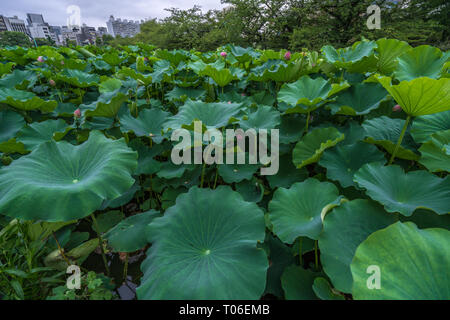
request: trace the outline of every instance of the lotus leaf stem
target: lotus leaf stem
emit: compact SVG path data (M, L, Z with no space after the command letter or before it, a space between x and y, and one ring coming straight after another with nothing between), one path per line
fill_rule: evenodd
M105 267L108 278L110 276L110 272L106 256L103 245L103 239L101 235L97 221L93 212L91 215L91 216L95 229L96 232L99 240L102 257Z
M411 119L411 117L409 114L406 119L405 123L403 127L394 150L389 161L388 165L391 165L393 162L400 146L404 137L405 134L408 126Z

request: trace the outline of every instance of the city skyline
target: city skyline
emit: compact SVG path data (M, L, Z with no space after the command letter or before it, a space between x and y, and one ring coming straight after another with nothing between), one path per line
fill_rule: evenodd
M43 2L27 0L16 0L13 2L2 2L0 5L0 14L11 17L16 15L21 19L26 20L27 13L31 13L42 14L47 22L51 25L63 26L67 24L67 19L69 15L65 10L71 5L76 5L80 7L81 11L81 22L93 27L105 27L110 15L123 19L136 21L144 20L148 18L164 18L170 14L164 8L176 7L182 9L187 9L192 7L196 4L202 7L202 10L206 11L212 9L220 9L224 7L219 0L197 0L194 2L188 2L180 0L171 0L167 1L157 0L150 1L146 0L135 0L131 2L120 0L50 0Z

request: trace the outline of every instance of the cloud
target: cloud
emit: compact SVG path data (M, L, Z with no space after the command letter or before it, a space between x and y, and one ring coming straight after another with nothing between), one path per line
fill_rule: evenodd
M168 16L168 12L163 9L173 7L183 9L187 9L199 4L204 11L212 9L219 9L225 7L219 0L197 0L193 2L182 0L47 0L43 1L29 0L15 0L13 1L1 0L0 9L0 14L8 16L16 15L20 18L26 20L26 13L38 13L43 14L45 21L52 25L66 25L67 16L66 9L69 5L76 5L80 7L81 11L81 21L87 25L97 27L102 26L106 26L106 22L111 14L118 18L133 20L140 20L148 18L162 18Z

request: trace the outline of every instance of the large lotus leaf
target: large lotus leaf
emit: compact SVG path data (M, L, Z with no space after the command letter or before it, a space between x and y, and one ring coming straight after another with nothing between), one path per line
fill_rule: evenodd
M450 172L450 153L449 155L447 147L450 143L450 130L446 130L433 134L430 141L427 142L422 145L419 150L421 152L422 156L419 161L423 165L431 172Z
M134 215L123 220L107 232L104 236L110 246L117 252L133 252L143 248L148 243L146 233L145 231L147 227L156 217L160 216L159 212L151 209L150 211Z
M12 138L14 138L16 135L25 124L24 118L19 114L15 112L11 111L0 111L0 143L7 141Z
M413 171L406 174L401 167L396 165L392 166L383 166L377 162L363 166L355 175L353 180L361 187L365 188L368 196L384 205L385 209L389 212L398 212L406 216L411 216L416 209L423 208L431 210L439 214L445 214L450 213L450 181L450 176L442 179L426 171Z
M13 67L16 65L15 63L11 62L6 63L0 62L0 77L11 72Z
M385 212L382 206L370 200L357 199L349 202L345 202L326 215L323 224L323 231L320 235L319 240L320 254L321 262L326 273L330 278L335 288L346 293L351 293L353 282L350 267L352 260L358 245L374 232L384 228L397 221L396 216Z
M77 87L81 88L85 88L93 86L97 86L100 81L100 77L98 75L94 74L87 73L79 70L69 69L65 69L57 75L57 78L62 81Z
M363 41L361 42L356 42L352 47L337 49L329 45L324 46L321 50L326 60L333 65L338 68L345 68L351 70L351 72L360 72L363 67L375 67L376 61L373 56L374 54L374 50L378 45L373 41Z
M163 217L155 219L148 228L148 232L152 246L147 253L147 259L140 265L144 275L137 290L138 299L216 299L220 300L245 299L259 299L265 288L268 261L264 250L257 248L257 241L263 242L265 237L265 225L263 211L255 204L244 201L240 195L227 186L220 186L215 190L192 187L188 193L179 195L175 205L167 209Z
M205 69L201 71L201 75L209 76L210 77L221 87L228 85L231 81L236 80L239 78L231 72L230 69L217 69L211 66L212 65L207 65Z
M411 134L417 143L423 143L431 139L432 134L437 133L435 132L450 130L450 110L429 115L416 117L413 122L411 130Z
M137 165L137 154L128 148L123 139L113 141L106 138L101 132L92 131L88 141L78 146L74 146L64 141L57 143L53 141L46 142L40 145L30 154L14 161L11 165L0 169L0 213L17 218L50 221L68 221L85 217L99 208L104 200L117 198L130 188L134 182L131 174Z
M398 58L398 65L393 75L400 81L409 81L415 79L415 78L426 77L434 79L438 79L442 69L447 59L447 56L442 54L442 52L437 48L427 45L422 45L406 52Z
M316 300L318 299L313 290L314 279L319 275L310 270L303 269L301 266L291 265L285 269L282 275L281 279L282 287L284 291L286 300Z
M436 113L444 111L450 110L450 79L444 78L437 80L423 77L408 81L403 81L396 85L391 85L391 77L377 77L378 80L402 108L404 112L411 116L418 116Z
M25 89L30 88L35 84L38 79L37 75L34 71L30 70L22 70L16 69L11 73L0 79L0 87L5 87L21 89Z
M186 101L187 99L196 100L203 98L206 94L206 91L203 89L183 88L181 87L175 87L165 95L166 99L170 101Z
M12 88L0 88L0 102L7 104L15 108L23 110L40 110L43 112L50 112L54 110L57 106L57 102L53 100L48 101L40 98L31 92L19 90Z
M202 122L203 125L209 128L220 128L226 126L232 118L238 115L241 110L241 104L233 103L230 104L221 102L219 103L207 103L200 101L194 101L188 100L179 110L178 114L169 118L169 119L165 124L165 130L170 129L177 129L191 125L194 120L198 120Z
M450 231L437 228L420 230L412 222L404 223L398 222L388 227L378 231L369 236L357 249L351 265L351 270L354 281L352 293L355 299L372 299L379 300L383 299L394 300L450 300L450 284L448 276L448 268L450 264L450 251L445 249L450 246ZM370 286L377 283L368 277L376 277L380 277L380 289Z
M107 79L102 81L99 85L99 92L101 93L112 92L119 89L122 85L122 81L118 79L114 78L107 78Z
M19 132L19 136L16 140L24 144L27 150L32 150L42 143L53 139L57 141L61 140L72 128L68 126L64 120L58 119L60 120L48 120L38 123L33 123L25 127Z
M341 198L334 184L327 182L321 182L313 178L294 184L288 189L282 188L277 188L269 205L269 218L273 225L273 231L283 242L291 244L300 236L305 236L311 239L317 240L319 235L322 230L322 220L321 216L322 212L328 206L338 204Z
M320 158L325 150L336 145L336 144L344 139L344 134L340 133L336 128L332 127L328 128L318 128L313 130L302 138L296 145L293 151L293 163L298 167L296 168L301 168L309 164L317 162Z
M288 84L284 84L278 94L278 102L284 102L294 107L298 105L303 105L309 107L313 107L322 102L327 100L331 95L335 94L349 86L348 84L332 84L328 81L320 77L313 79L308 76L302 76L300 79L293 83Z
M80 109L85 110L85 117L115 117L119 111L124 102L128 100L128 96L118 90L112 92L108 92L101 94L98 98L98 100L88 105L80 105Z
M405 120L399 119L394 119L384 116L365 121L362 125L364 129L366 138L365 141L374 144L381 146L388 152L392 154L395 148L405 122ZM408 128L396 154L397 158L412 160L418 160L419 156L416 152L416 145L409 132Z
M274 128L280 124L280 113L274 108L270 106L263 106L259 106L255 111L249 114L247 120L241 120L239 123L242 129L246 130L251 128L257 130L264 129L269 130Z
M120 117L121 129L122 132L127 132L131 131L135 133L136 136L144 136L151 137L155 143L161 143L163 139L162 131L163 129L163 125L167 119L170 113L163 111L159 109L144 109L139 112L138 118L133 117L130 113L125 114Z
M397 58L412 48L407 42L394 39L386 39L384 38L377 40L377 44L378 48L376 50L378 54L378 71L385 75L390 75L394 71L398 64Z
M354 173L358 171L361 167L367 163L374 162L380 162L383 164L387 163L383 153L374 146L363 142L358 142L350 145L339 145L332 149L326 150L320 160L318 164L328 169L327 170L327 177L332 180L339 181L342 187L356 186L353 180Z
M388 93L381 85L373 83L357 83L339 94L336 100L326 106L330 108L333 114L356 115L362 115L367 114L374 109L378 108L381 102L386 99Z

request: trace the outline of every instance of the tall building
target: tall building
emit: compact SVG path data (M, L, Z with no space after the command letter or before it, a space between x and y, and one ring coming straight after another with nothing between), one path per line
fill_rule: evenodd
M24 21L20 19L16 16L12 17L8 17L7 19L9 22L9 23L11 30L8 31L13 31L25 33L25 34L29 35L29 33Z
M42 14L37 14L27 13L27 21L28 25L32 25L34 23L41 24L45 24L45 22Z
M2 15L0 15L0 32L7 31L11 30L11 26L10 26L8 18Z
M125 19L123 20L119 19L115 19L113 15L111 15L109 19L106 23L107 23L108 31L113 37L119 36L124 37L132 37L140 32L140 22L138 21L133 21L131 20L129 21Z

